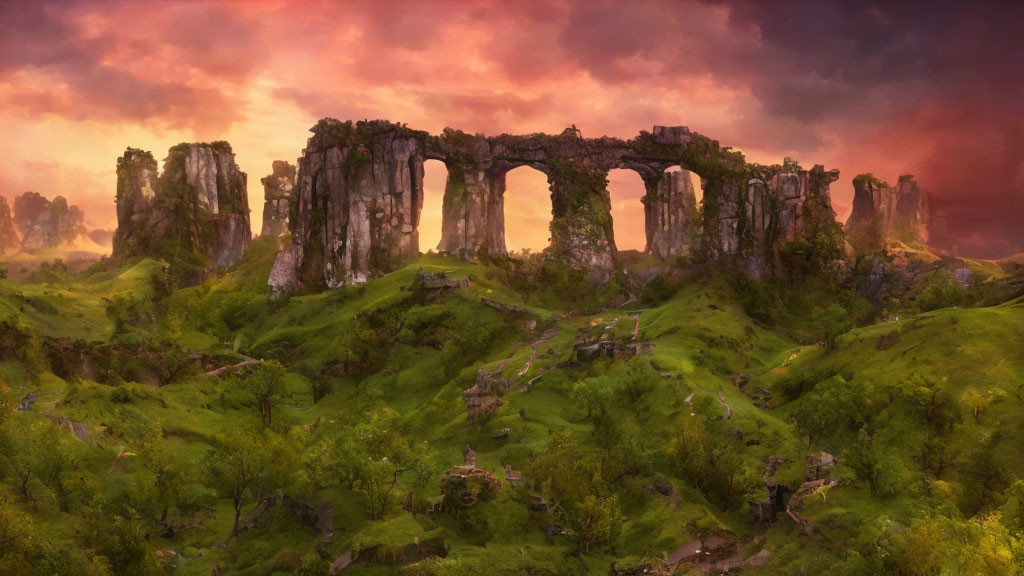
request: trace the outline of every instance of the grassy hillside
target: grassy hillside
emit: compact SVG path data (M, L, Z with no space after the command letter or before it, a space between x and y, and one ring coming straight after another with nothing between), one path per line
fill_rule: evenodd
M662 296L610 308L581 307L551 290L524 287L511 269L431 256L367 284L273 301L265 284L278 240L256 240L241 263L193 287L179 288L161 263L147 259L119 269L101 267L59 283L0 283L4 415L0 423L0 535L0 574L324 574L352 559L341 574L608 574L612 570L674 569L678 574L739 565L750 574L1012 574L1020 562L1024 507L1021 386L1024 373L1024 305L1016 300L994 307L941 309L848 330L853 319L832 320L824 308L833 300L855 309L854 298L823 285L765 300L758 290L712 273L683 275L664 285ZM767 500L766 464L781 457L771 480L798 494L805 481L805 455L824 451L839 458L824 485L784 501L774 524L752 522L749 503ZM431 289L416 279L418 273L442 273L456 287ZM445 476L470 453L478 472L470 479ZM693 542L714 554L692 567L680 548ZM816 336L830 323L843 326L827 354ZM29 411L11 411L30 392L37 398Z

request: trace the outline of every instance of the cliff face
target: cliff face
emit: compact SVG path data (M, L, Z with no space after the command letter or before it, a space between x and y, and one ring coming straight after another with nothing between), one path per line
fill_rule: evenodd
M647 241L647 252L663 258L689 255L693 249L697 247L700 228L699 214L694 188L688 171L664 172L653 189L642 200L645 207L645 229Z
M821 268L842 256L843 236L830 205L829 186L839 175L818 166L806 171L792 161L770 167L746 163L743 155L683 127L657 127L632 139L584 138L574 126L557 135L538 134L486 137L449 129L437 136L381 120L353 123L327 119L318 123L299 163L291 223L293 244L279 255L270 283L277 292L301 287L314 290L362 280L389 272L417 255L424 159L439 159L448 167L439 250L467 258L506 254L503 207L506 190L506 173L519 166L530 166L546 174L551 194L550 256L587 271L591 280L607 281L618 267L607 182L608 170L620 168L635 170L645 182L647 251L657 256L714 260L739 267L753 277L772 276L779 267ZM703 206L698 208L688 175L665 171L676 165L701 176L704 194Z
M363 122L357 125L324 119L315 127L298 165L298 176L294 192L295 220L290 223L292 238L291 254L279 258L292 260L292 274L285 274L287 267L277 266L282 273L271 277L278 287L296 282L312 290L356 282L387 272L418 256L418 223L422 202L423 155L422 144L427 135L386 121Z
M901 242L909 245L923 247L941 239L943 232L940 220L932 218L928 193L922 190L912 176L907 175L901 176L896 186L891 186L867 173L856 177L853 182L855 193L852 212L845 225L845 230L851 244L858 253L868 253L880 251L890 242ZM938 231L933 240L933 227Z
M79 235L85 235L84 214L77 206L69 206L65 198L59 195L51 201L34 192L27 192L14 200L14 223L22 235L21 249L29 252L71 245Z
M21 243L15 228L10 207L5 197L0 196L0 255L6 255L15 252L20 248Z
M210 144L180 144L170 149L162 174L158 175L156 163L151 153L130 147L118 161L118 178L117 203L118 225L114 238L114 258L145 256L181 259L196 265L219 267L228 266L238 262L251 238L245 174L238 169L230 145L224 141Z
M295 183L296 173L296 167L284 161L274 161L272 165L272 174L260 180L264 187L264 197L265 195L261 236L280 235L288 230L289 210L289 203Z

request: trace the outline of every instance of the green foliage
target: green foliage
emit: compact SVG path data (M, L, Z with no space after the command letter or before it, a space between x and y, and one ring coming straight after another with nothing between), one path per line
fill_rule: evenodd
M811 393L803 397L793 414L797 430L807 437L809 447L820 441L824 437L836 434L846 430L857 430L864 424L867 416L867 406L865 401L866 389L858 380L850 384L841 376L837 375L817 384Z
M872 495L891 496L897 492L905 476L901 463L891 454L887 453L881 445L868 433L866 429L862 429L856 440L847 451L844 458L844 463L853 470L858 480L867 483Z
M919 293L915 300L918 310L922 312L962 305L965 301L965 290L951 273L940 269L934 276L926 288Z
M273 360L258 363L247 369L239 380L239 384L251 397L251 402L256 409L264 426L270 426L273 422L273 412L275 408L282 400L286 390L285 384L286 370L280 363Z
M838 337L849 331L853 326L853 321L849 313L845 308L838 304L831 304L826 308L815 313L814 318L818 326L819 331L826 353L832 352L836 348Z
M683 420L668 444L669 455L676 475L695 487L710 500L727 510L739 505L741 495L734 490L734 481L740 472L741 462L727 436L714 429L706 417L698 415Z

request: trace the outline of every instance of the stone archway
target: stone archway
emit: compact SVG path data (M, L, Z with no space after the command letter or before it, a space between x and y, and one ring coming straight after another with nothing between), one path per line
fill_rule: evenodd
M420 251L437 250L441 240L443 202L448 174L448 169L442 161L435 159L426 159L423 163L423 193L422 206L418 222L419 243Z
M536 253L548 248L551 242L550 223L552 217L550 191L547 175L532 167L524 165L511 169L502 176L503 180L502 209L505 246L509 252L521 252L526 249Z
M615 248L617 252L632 250L643 252L647 249L645 206L642 201L646 193L646 187L640 174L633 170L620 168L615 168L608 172L608 190L611 203L611 214L613 226Z

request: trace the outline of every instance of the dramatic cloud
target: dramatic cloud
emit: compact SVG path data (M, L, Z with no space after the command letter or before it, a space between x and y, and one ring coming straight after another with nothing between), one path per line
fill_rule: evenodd
M912 172L935 197L963 254L993 257L1024 249L1024 113L1024 7L1017 1L858 2L803 0L697 0L626 2L579 0L507 3L496 0L347 2L305 1L138 3L124 0L0 3L0 128L8 137L0 146L8 162L0 191L9 197L40 186L15 170L32 163L63 168L44 172L78 176L48 184L98 213L92 219L112 225L113 162L127 144L152 149L158 155L176 141L229 139L254 184L276 158L293 160L300 152L310 126L323 115L355 119L384 117L434 132L448 126L487 133L557 131L574 122L588 136L607 134L628 137L655 124L684 124L742 150L755 162L779 162L784 155L842 170L843 178L832 188L837 213L848 213L855 174L870 171L888 180ZM527 207L514 210L508 225L523 228L510 236L541 243L547 238L544 185L525 178ZM612 188L618 239L642 238L635 181L620 176ZM440 225L424 215L425 249ZM261 191L254 185L250 205L261 206Z

